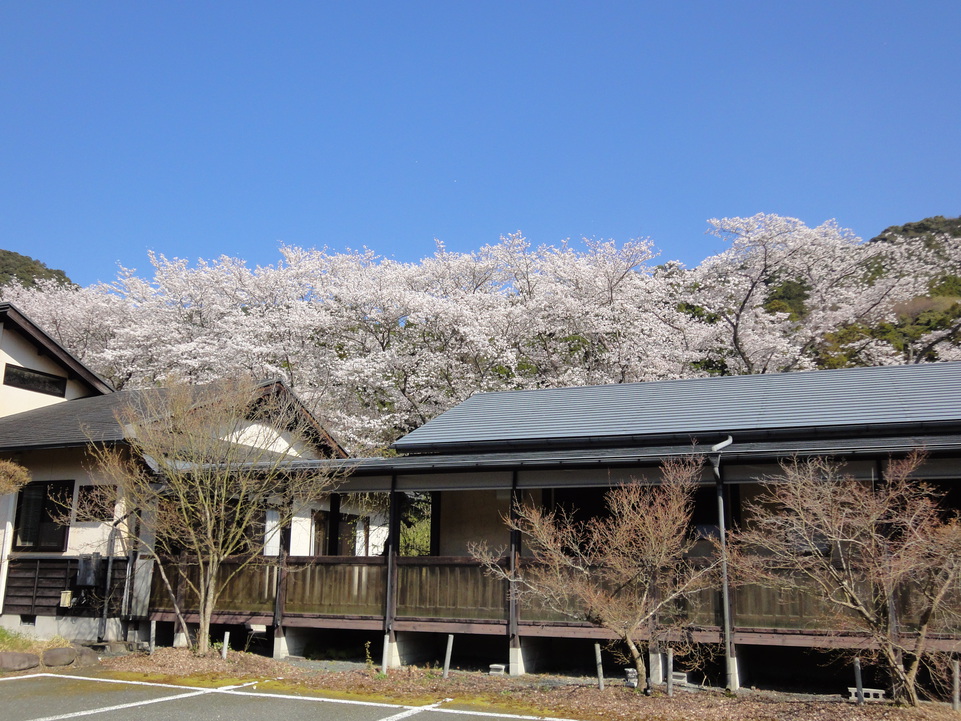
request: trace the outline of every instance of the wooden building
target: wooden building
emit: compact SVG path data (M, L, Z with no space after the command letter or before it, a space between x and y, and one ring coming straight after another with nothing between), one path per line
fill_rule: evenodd
M513 601L505 581L490 578L468 552L471 541L485 540L511 558L524 555L524 539L508 532L503 520L514 499L598 513L608 488L634 478L657 484L662 460L699 451L711 456L696 500L694 524L707 536L719 525L722 506L726 525L740 521L744 503L760 491L759 479L779 471L779 460L827 455L846 463L846 471L859 480L879 480L888 461L923 447L928 456L919 476L945 489L948 502L961 506L961 362L478 394L396 442L394 457L348 459L350 475L324 507L294 524L275 563L246 568L222 598L214 623L271 630L276 655L298 654L332 634L355 633L384 640L382 657L387 664L436 659L437 640L456 633L460 643L490 649L490 662L508 662L512 674L531 669L559 643L604 639L604 632ZM118 539L111 548L111 522L57 531L43 524L43 496L56 484L69 482L76 503L81 501L81 486L97 481L83 468L83 449L92 431L121 439L112 411L123 398L7 305L0 345L5 365L30 370L67 391L55 396L40 388L24 388L15 369L0 391L0 453L31 468L35 481L17 497L0 498L0 623L18 630L31 623L40 635L145 639L152 623L172 636L174 616L168 592L145 572L150 558L129 555ZM861 643L818 626L815 598L760 588L732 590L728 639L736 649L815 648ZM430 554L403 555L400 545L403 503L413 495L430 498ZM703 642L725 641L720 588L704 594L692 624ZM93 612L61 594L83 595L105 597ZM936 642L953 651L961 636L945 628ZM328 464L319 453L289 460L292 466ZM114 560L89 569L93 552ZM373 506L386 510L383 522L362 509ZM178 588L181 603L190 610L190 595ZM36 532L25 530L26 518L35 518Z
M779 472L779 460L827 455L846 464L845 470L856 479L879 480L888 461L921 447L929 454L919 477L943 487L950 503L958 504L961 475L961 363L818 371L788 374L706 378L636 384L479 394L396 442L397 457L351 459L352 472L340 493L386 493L394 514L384 555L372 557L289 557L277 577L260 579L263 592L254 605L241 593L224 607L222 620L266 625L275 628L277 654L298 653L330 628L383 633L386 664L435 658L437 636L451 633L473 638L502 639L496 662L508 661L512 673L524 673L550 652L552 639L604 639L604 631L512 602L505 582L488 577L468 553L469 542L483 539L509 556L524 553L523 539L509 533L503 521L514 499L599 513L607 488L632 478L657 483L660 463L667 457L706 452L719 471L705 468L693 521L706 535L718 526L718 496L723 502L727 526L739 521L744 502L760 492L759 478ZM731 592L730 631L734 648L783 647L818 648L863 642L818 627L816 598L761 588L741 589ZM398 510L405 494L431 495L431 553L427 556L400 555ZM694 623L703 642L723 642L721 594L719 590L704 594ZM153 617L170 621L159 593L153 601ZM938 642L954 649L955 636L946 632Z

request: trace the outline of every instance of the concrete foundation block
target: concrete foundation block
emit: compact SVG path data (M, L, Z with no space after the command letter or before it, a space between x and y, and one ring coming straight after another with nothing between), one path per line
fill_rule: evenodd
M385 640L386 646L382 658L382 663L388 669L401 668L402 664L400 649L397 640L391 641Z
M509 675L514 676L519 676L527 673L527 665L525 662L525 655L523 646L509 648Z
M650 680L653 685L659 685L666 682L665 670L666 664L666 655L658 651L648 651L649 663L648 667Z

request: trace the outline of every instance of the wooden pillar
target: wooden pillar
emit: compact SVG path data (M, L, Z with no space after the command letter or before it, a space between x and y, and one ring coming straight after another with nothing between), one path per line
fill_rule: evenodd
M430 494L430 548L429 552L431 556L439 556L441 548L441 493L433 490Z
M395 639L393 625L396 614L397 600L397 569L399 553L400 530L401 494L396 491L396 475L393 475L391 483L391 488L389 500L389 510L388 533L386 548L386 559L387 563L384 626L384 633L389 636L392 643Z
M509 565L510 579L508 587L508 631L509 637L510 675L521 675L526 673L519 633L520 607L517 598L517 584L516 577L519 570L521 547L522 540L520 531L512 528L509 537ZM517 504L521 501L518 489L518 474L515 470L512 474L509 515L512 521L517 521Z
M382 672L387 673L388 669L400 665L400 660L394 627L397 606L398 566L400 533L401 495L396 489L397 482L396 475L392 475L389 500L389 510L388 533L385 551L387 561L384 618L384 644L382 658Z
M287 550L282 544L276 569L275 590L275 597L273 621L273 625L278 629L282 626L284 617L286 597L288 568L287 563Z
M509 538L509 569L511 579L509 583L508 625L511 647L515 648L519 647L519 606L516 596L516 577L520 560L520 553L521 535L519 530L511 528ZM520 500L517 485L517 474L515 470L512 475L512 484L509 503L509 515L512 522L516 521L517 517L516 507Z
M326 545L326 555L335 556L339 554L339 543L341 520L341 495L337 493L331 493L329 497L329 502L328 523Z

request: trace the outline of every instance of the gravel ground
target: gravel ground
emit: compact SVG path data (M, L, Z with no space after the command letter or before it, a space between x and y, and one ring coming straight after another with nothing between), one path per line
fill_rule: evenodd
M733 697L711 690L679 690L672 699L658 693L649 698L614 680L601 692L593 679L531 674L523 677L490 676L480 672L454 671L446 681L438 669L406 667L384 675L366 664L341 661L278 661L251 654L230 652L225 662L217 653L202 657L186 650L163 648L151 655L140 654L104 659L101 666L109 673L122 677L181 683L214 683L221 679L275 679L259 688L273 687L288 692L317 693L411 704L427 704L451 697L448 707L492 709L511 713L566 717L594 721L629 719L640 721L773 721L778 720L871 721L876 719L957 721L958 716L943 704L925 704L921 709L905 709L886 704L873 704L860 707L843 701L840 696L818 696L746 690Z

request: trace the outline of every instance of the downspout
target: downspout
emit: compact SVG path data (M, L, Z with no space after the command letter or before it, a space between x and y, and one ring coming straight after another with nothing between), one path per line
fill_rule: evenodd
M137 511L133 510L112 522L108 538L107 570L106 574L104 604L103 611L99 624L98 633L98 641L104 640L109 609L110 590L112 578L114 554L118 526L124 522ZM128 585L130 581L131 568L128 564L126 573L124 599L126 599ZM122 617L124 612L124 600L122 600L120 613ZM136 544L135 537L131 537L131 544Z
M726 539L726 517L724 485L720 469L721 451L733 442L733 437L729 435L726 439L711 447L712 454L709 458L716 481L716 493L718 513L718 521L721 559L721 567L722 585L721 589L722 603L722 622L725 653L726 689L732 692L736 690L731 621L728 564L728 557Z
M106 635L106 631L110 602L114 555L115 546L118 520L113 523L108 536L107 555L107 563L106 578L104 582L104 593L103 612L99 622L98 637L98 641L102 642Z

